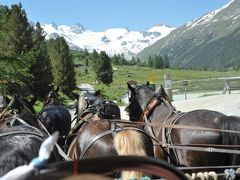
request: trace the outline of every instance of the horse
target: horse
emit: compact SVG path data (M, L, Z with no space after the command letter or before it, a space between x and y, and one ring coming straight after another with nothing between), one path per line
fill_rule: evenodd
M1 153L0 160L0 177L9 171L17 167L22 165L29 164L33 158L37 157L39 152L40 147L43 142L47 137L43 132L31 126L21 125L17 126L12 126L8 128L0 129L0 155ZM49 163L55 162L59 160L59 155L54 151L49 160Z
M42 143L48 136L41 130L41 126L39 125L38 120L27 107L23 104L18 95L15 95L5 108L1 115L0 122L0 155L1 153L0 162L0 176L6 173L10 170L16 167L21 165L28 164L33 158L38 156L38 151ZM55 150L51 158L50 162L55 162L60 160L59 155Z
M222 166L239 164L240 160L239 154L226 153L226 151L235 152L225 148L236 148L236 146L240 144L240 134L236 133L240 128L240 118L233 116L227 116L220 112L203 109L196 110L184 113L176 110L173 106L163 87L161 86L154 92L148 85L148 83L140 86L135 86L128 83L128 88L131 93L129 100L129 104L126 109L128 112L131 121L139 122L143 122L145 131L158 139L158 143L154 147L155 157L167 160L169 158L171 163L180 166ZM236 131L234 133L230 133L229 131ZM148 126L150 122L153 125ZM212 150L214 152L208 152ZM219 153L223 151L224 153Z
M80 118L83 117L85 113L87 113L90 111L98 111L102 113L99 113L99 115L105 118L110 119L121 119L121 114L120 110L118 106L115 102L108 100L105 99L101 97L101 93L99 89L98 91L97 91L93 93L84 91L79 95L73 93L74 97L77 99L77 103L75 105L76 113L74 114L77 114L79 119ZM96 112L92 112L93 114Z
M68 109L67 109L63 106L58 98L58 94L56 90L52 89L54 90L50 91L45 100L43 103L43 107L41 111L38 114L38 116L41 120L43 124L46 128L49 133L51 134L55 132L55 131L59 131L59 136L58 144L62 147L64 147L65 143L65 138L66 136L69 132L71 128L71 115Z
M102 157L122 155L130 155L149 156L153 156L153 146L151 138L145 133L142 129L128 121L117 120L114 118L120 118L120 110L116 104L102 98L98 96L99 92L95 93L83 92L79 97L79 120L75 126L74 130L71 135L76 135L71 142L68 151L67 156L73 159L85 159L97 157ZM130 177L140 177L140 174L134 174ZM125 175L125 171L123 177L129 177L129 174Z
M6 106L2 108L2 111L0 115L0 128L7 128L10 126L22 124L27 125L33 126L39 129L41 129L41 124L40 126L39 120L33 113L29 107L27 107L25 101L21 99L19 95L14 95L11 101L9 100L5 101L10 103L4 105Z

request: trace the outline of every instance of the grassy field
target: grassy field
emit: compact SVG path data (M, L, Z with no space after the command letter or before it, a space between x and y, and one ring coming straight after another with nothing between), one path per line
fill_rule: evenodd
M101 89L106 98L116 101L121 104L121 98L126 91L127 93L127 85L126 83L130 80L134 80L138 82L138 84L143 84L148 81L152 81L157 85L161 84L164 85L164 75L167 73L171 75L172 81L172 89L174 93L182 93L184 90L183 84L183 80L188 80L188 86L187 88L189 92L194 92L217 91L222 91L224 86L224 78L229 77L233 77L240 76L240 72L238 71L225 72L203 71L182 70L168 69L152 69L147 67L135 66L114 66L114 73L113 82L108 86L102 84L98 85L95 84L95 74L88 68L88 74L85 73L85 67L81 66L83 67L76 68L77 76L77 84L87 83L93 85L95 89ZM236 85L238 83L240 88L240 82L234 82Z

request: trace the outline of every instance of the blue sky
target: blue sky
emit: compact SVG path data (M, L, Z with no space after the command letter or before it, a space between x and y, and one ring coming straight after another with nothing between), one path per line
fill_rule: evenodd
M0 4L10 6L11 4L15 4L21 2L23 7L27 13L28 19L34 22L46 23L50 23L54 22L59 25L63 24L72 25L79 23L83 25L86 29L90 29L96 31L102 31L109 28L120 27L126 27L132 30L146 30L158 22L172 26L178 27L191 20L199 17L213 10L217 9L231 1L229 0L65 0L0 0Z

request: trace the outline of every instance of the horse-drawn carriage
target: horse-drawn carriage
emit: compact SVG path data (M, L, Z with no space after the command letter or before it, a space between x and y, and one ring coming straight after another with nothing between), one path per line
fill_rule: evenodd
M111 173L117 172L113 170L127 170L144 171L144 173L131 174L125 171L122 175L123 179L129 177L133 178L151 174L155 176L159 176L167 179L186 178L182 172L215 171L222 177L228 176L232 178L237 176L236 170L239 166L239 134L240 120L238 117L228 116L218 112L205 110L200 110L184 113L178 112L172 105L163 88L159 88L155 92L146 85L139 86L127 84L131 93L127 109L131 121L121 120L119 107L113 102L106 100L93 93L81 93L78 100L76 123L67 136L65 136L65 153L64 158L73 161L52 164L47 166L32 177L39 179L49 177L57 179L66 175L70 175L77 166L77 172ZM158 159L163 159L177 168L170 165L168 166ZM46 132L50 130L54 131L60 129L50 129L56 126L50 125ZM65 128L69 127L69 119L64 123ZM153 156L147 158L141 156ZM136 155L141 157L131 157Z

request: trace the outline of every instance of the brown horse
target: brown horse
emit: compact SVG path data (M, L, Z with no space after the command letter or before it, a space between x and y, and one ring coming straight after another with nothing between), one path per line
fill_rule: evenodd
M32 111L27 107L23 101L18 95L14 95L14 96L10 102L3 108L0 116L0 128L8 128L9 126L20 125L18 124L24 125L28 125L33 126L39 129L41 129L38 118L34 115Z
M185 113L181 113L175 110L170 101L163 88L158 88L155 92L150 89L148 85L134 86L128 84L128 87L131 92L131 95L129 99L129 106L125 109L129 112L130 120L137 121L147 122L145 128L146 131L157 138L162 146L154 146L155 157L164 158L168 155L174 164L188 166L222 166L239 164L240 160L240 153L231 148L233 148L240 144L240 134L236 133L236 131L240 131L240 117L227 116L219 112L201 109ZM232 129L235 133L229 133ZM232 150L226 150L226 148L230 149ZM219 153L224 151L226 153ZM224 130L230 130L227 132Z
M115 117L120 117L120 109L116 110L116 105L112 103L108 103L101 98L92 94L86 93L82 93L80 96L79 101L82 105L78 107L80 107L79 113L81 113L79 123L76 124L77 128L74 130L72 135L77 135L72 141L69 148L68 152L68 156L72 159L81 159L98 157L122 155L126 155L153 156L153 147L151 139L148 135L145 134L143 130L130 122L124 122L120 120L114 120ZM129 175L124 173L123 177L134 177L132 176L140 177L142 174L134 174Z

